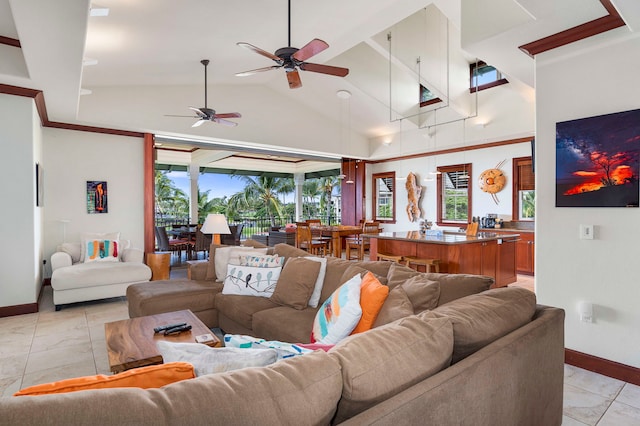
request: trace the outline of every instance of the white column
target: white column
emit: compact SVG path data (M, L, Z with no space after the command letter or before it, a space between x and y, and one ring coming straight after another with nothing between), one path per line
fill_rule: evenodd
M198 190L199 168L199 164L189 163L190 189L191 190L190 197L190 223L194 224L198 223Z
M295 193L296 217L296 221L300 221L303 213L303 184L305 180L305 176L304 173L294 173Z

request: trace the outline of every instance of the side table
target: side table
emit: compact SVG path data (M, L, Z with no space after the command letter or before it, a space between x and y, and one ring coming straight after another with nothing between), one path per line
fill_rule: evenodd
M152 274L151 281L158 280L166 280L170 279L170 266L171 252L156 252L154 253L146 253L146 264L151 268Z

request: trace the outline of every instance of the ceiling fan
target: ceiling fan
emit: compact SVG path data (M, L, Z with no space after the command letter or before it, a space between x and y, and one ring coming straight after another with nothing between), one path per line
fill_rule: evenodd
M201 108L189 107L196 114L195 116L177 115L167 115L165 116L178 117L189 117L199 119L191 127L197 127L208 121L216 122L217 123L228 126L237 126L238 123L231 121L225 119L230 118L240 118L241 114L237 112L229 113L218 113L213 109L207 107L207 67L210 61L207 58L200 61L204 66L205 70L205 106Z
M298 88L302 86L301 80L298 72L298 68L304 71L308 71L337 76L344 77L349 73L350 69L319 64L305 62L306 60L330 47L325 41L316 38L312 40L300 49L291 46L291 0L288 0L288 42L289 46L278 49L273 54L248 43L242 42L235 43L239 46L244 47L272 60L278 65L274 65L243 72L237 73L236 76L246 76L274 69L283 68L285 69L289 86L291 89Z

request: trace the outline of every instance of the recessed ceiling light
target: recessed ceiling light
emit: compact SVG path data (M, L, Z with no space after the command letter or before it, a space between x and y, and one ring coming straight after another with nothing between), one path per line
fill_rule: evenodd
M97 65L98 61L97 59L89 58L84 58L82 62L83 67L84 66L88 66Z
M92 94L92 90L88 89L81 88L80 91L80 95L88 95Z
M351 97L351 92L350 92L346 90L338 90L335 95L341 99L347 99Z

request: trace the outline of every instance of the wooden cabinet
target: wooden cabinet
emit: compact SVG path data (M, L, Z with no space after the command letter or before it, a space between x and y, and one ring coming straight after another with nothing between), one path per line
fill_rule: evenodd
M521 232L517 231L496 231L497 233L507 235L520 234L519 240L516 243L516 251L515 255L516 261L516 270L518 274L534 275L535 271L534 267L535 263L534 261L535 251L535 234L531 232Z
M534 234L530 233L520 234L520 239L517 243L517 248L516 257L517 261L516 266L518 273L530 275L534 275L535 270L534 269L535 243Z

